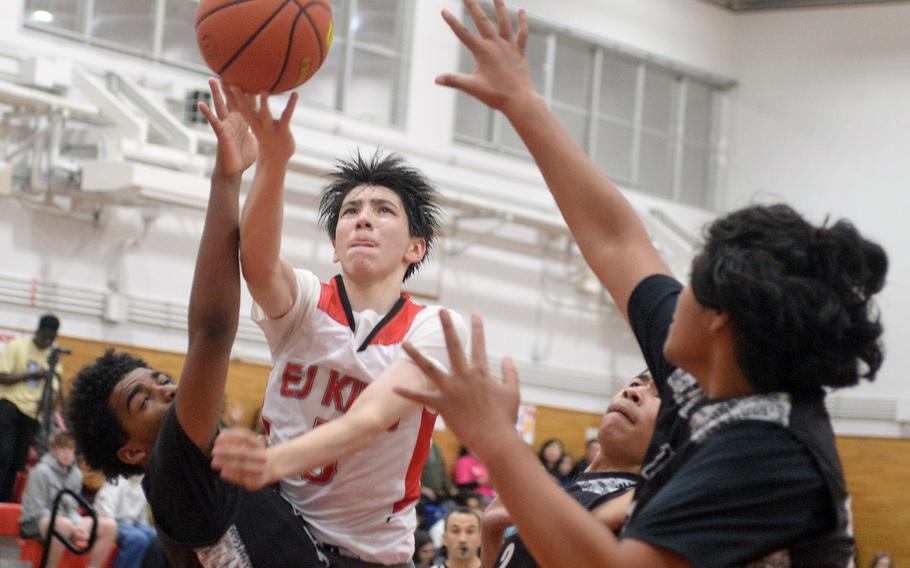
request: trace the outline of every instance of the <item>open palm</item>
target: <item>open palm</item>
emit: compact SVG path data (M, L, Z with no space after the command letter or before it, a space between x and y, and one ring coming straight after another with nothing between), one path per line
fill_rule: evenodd
M212 94L212 100L214 111L203 102L199 102L199 109L207 119L212 127L218 139L218 163L223 174L228 177L240 175L256 161L259 152L257 142L246 121L241 114L227 105L216 80L210 79L209 84Z

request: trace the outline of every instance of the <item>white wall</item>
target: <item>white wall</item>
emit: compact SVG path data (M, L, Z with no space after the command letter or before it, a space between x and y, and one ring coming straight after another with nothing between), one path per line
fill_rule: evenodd
M750 203L754 199L783 199L818 222L826 216L850 218L861 231L884 246L891 257L888 282L879 302L885 326L886 359L878 380L849 393L910 397L910 350L906 349L910 332L910 257L905 253L910 240L910 33L910 6L894 3L864 7L778 11L744 16L736 19L736 75L740 85L731 95L729 134L731 139L725 205L728 210Z
M551 0L526 0L509 2L509 6L524 7L531 16L541 16L553 21L568 24L574 29L635 48L713 73L734 76L733 52L735 15L713 4L698 0L576 0L555 2Z

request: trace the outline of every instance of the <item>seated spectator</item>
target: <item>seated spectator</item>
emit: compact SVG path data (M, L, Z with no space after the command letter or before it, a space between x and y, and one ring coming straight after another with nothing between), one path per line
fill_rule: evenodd
M657 389L646 370L630 382L629 386L617 393L604 416L598 432L598 446L600 450L593 458L589 468L578 475L566 489L569 494L593 514L595 518L615 532L619 532L632 497L632 491L638 483L641 464L653 433L660 402ZM503 536L512 521L508 512L496 499L482 515L483 566L487 568L536 568L537 565L518 534L514 531L503 540Z
M435 504L445 505L450 504L457 492L455 485L446 472L446 463L441 451L435 441L431 441L430 452L422 470L421 483L422 500Z
M432 566L437 554L437 550L432 541L427 531L418 529L415 533L415 549L413 557L414 568L428 568Z
M457 487L464 490L470 490L485 497L489 501L495 496L486 467L464 447L461 447L460 456L455 465L454 472L454 480Z
M885 552L878 552L870 564L868 568L893 568L894 565L892 557L889 553Z
M575 465L571 474L573 478L580 473L584 472L590 465L601 448L600 444L596 438L587 440L585 454Z
M82 488L83 475L76 463L74 438L68 433L62 431L51 440L49 452L42 457L38 464L30 473L25 487L19 523L22 538L47 539L53 502L62 490L67 489L79 494ZM90 534L92 519L79 514L77 501L67 494L62 499L58 508L55 525L56 531L73 543L86 542ZM102 568L110 553L117 533L116 523L113 519L99 515L95 542L89 554L89 568ZM64 550L62 543L53 537L47 566L57 566Z
M433 568L480 568L481 564L479 553L481 544L480 525L480 518L475 511L466 507L457 507L447 515L445 522L444 545L446 552L446 560L437 564Z
M484 510L488 503L483 497L476 493L467 490L458 492L454 500L456 508L460 507L467 508L475 512L479 517L483 515ZM442 518L431 526L429 533L434 546L438 549L443 546L445 527L445 518Z
M557 465L556 472L556 478L562 487L567 487L573 478L574 465L574 461L570 454L565 453Z
M134 475L129 477L120 478L103 486L96 495L95 506L99 514L115 519L118 529L116 544L120 547L112 568L140 568L147 550L152 542L157 539L156 531L150 526L147 503L141 485L142 475Z
M565 453L563 442L558 439L552 438L545 441L540 448L538 452L538 458L545 468L553 477L558 479L557 468L560 461L563 457Z

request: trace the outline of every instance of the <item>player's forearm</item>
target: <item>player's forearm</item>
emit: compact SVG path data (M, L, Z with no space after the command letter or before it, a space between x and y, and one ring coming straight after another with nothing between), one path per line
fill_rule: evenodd
M504 541L503 537L506 527L496 523L488 524L485 518L482 523L481 544L481 563L482 568L493 568L495 564Z
M268 469L275 480L302 474L315 468L328 465L367 448L377 436L381 434L394 423L394 419L384 420L378 417L348 412L350 413L326 423L292 440L268 449L267 454Z
M223 176L217 163L212 176L211 188L202 237L196 263L189 307L189 330L191 341L199 332L211 337L224 336L231 343L238 324L240 291L238 250L239 228L239 200L240 176L230 177Z
M279 161L261 159L257 164L256 172L243 209L240 227L241 235L240 254L244 278L252 285L270 281L279 269L279 260L283 222L283 205L286 164Z

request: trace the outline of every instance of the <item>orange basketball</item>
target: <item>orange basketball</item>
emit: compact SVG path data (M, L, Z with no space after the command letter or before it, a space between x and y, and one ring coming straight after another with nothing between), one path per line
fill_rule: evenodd
M205 62L227 84L236 85L248 92L268 91L274 93L290 90L308 80L325 61L332 42L333 22L330 0L202 0L197 10L195 24L198 44Z

